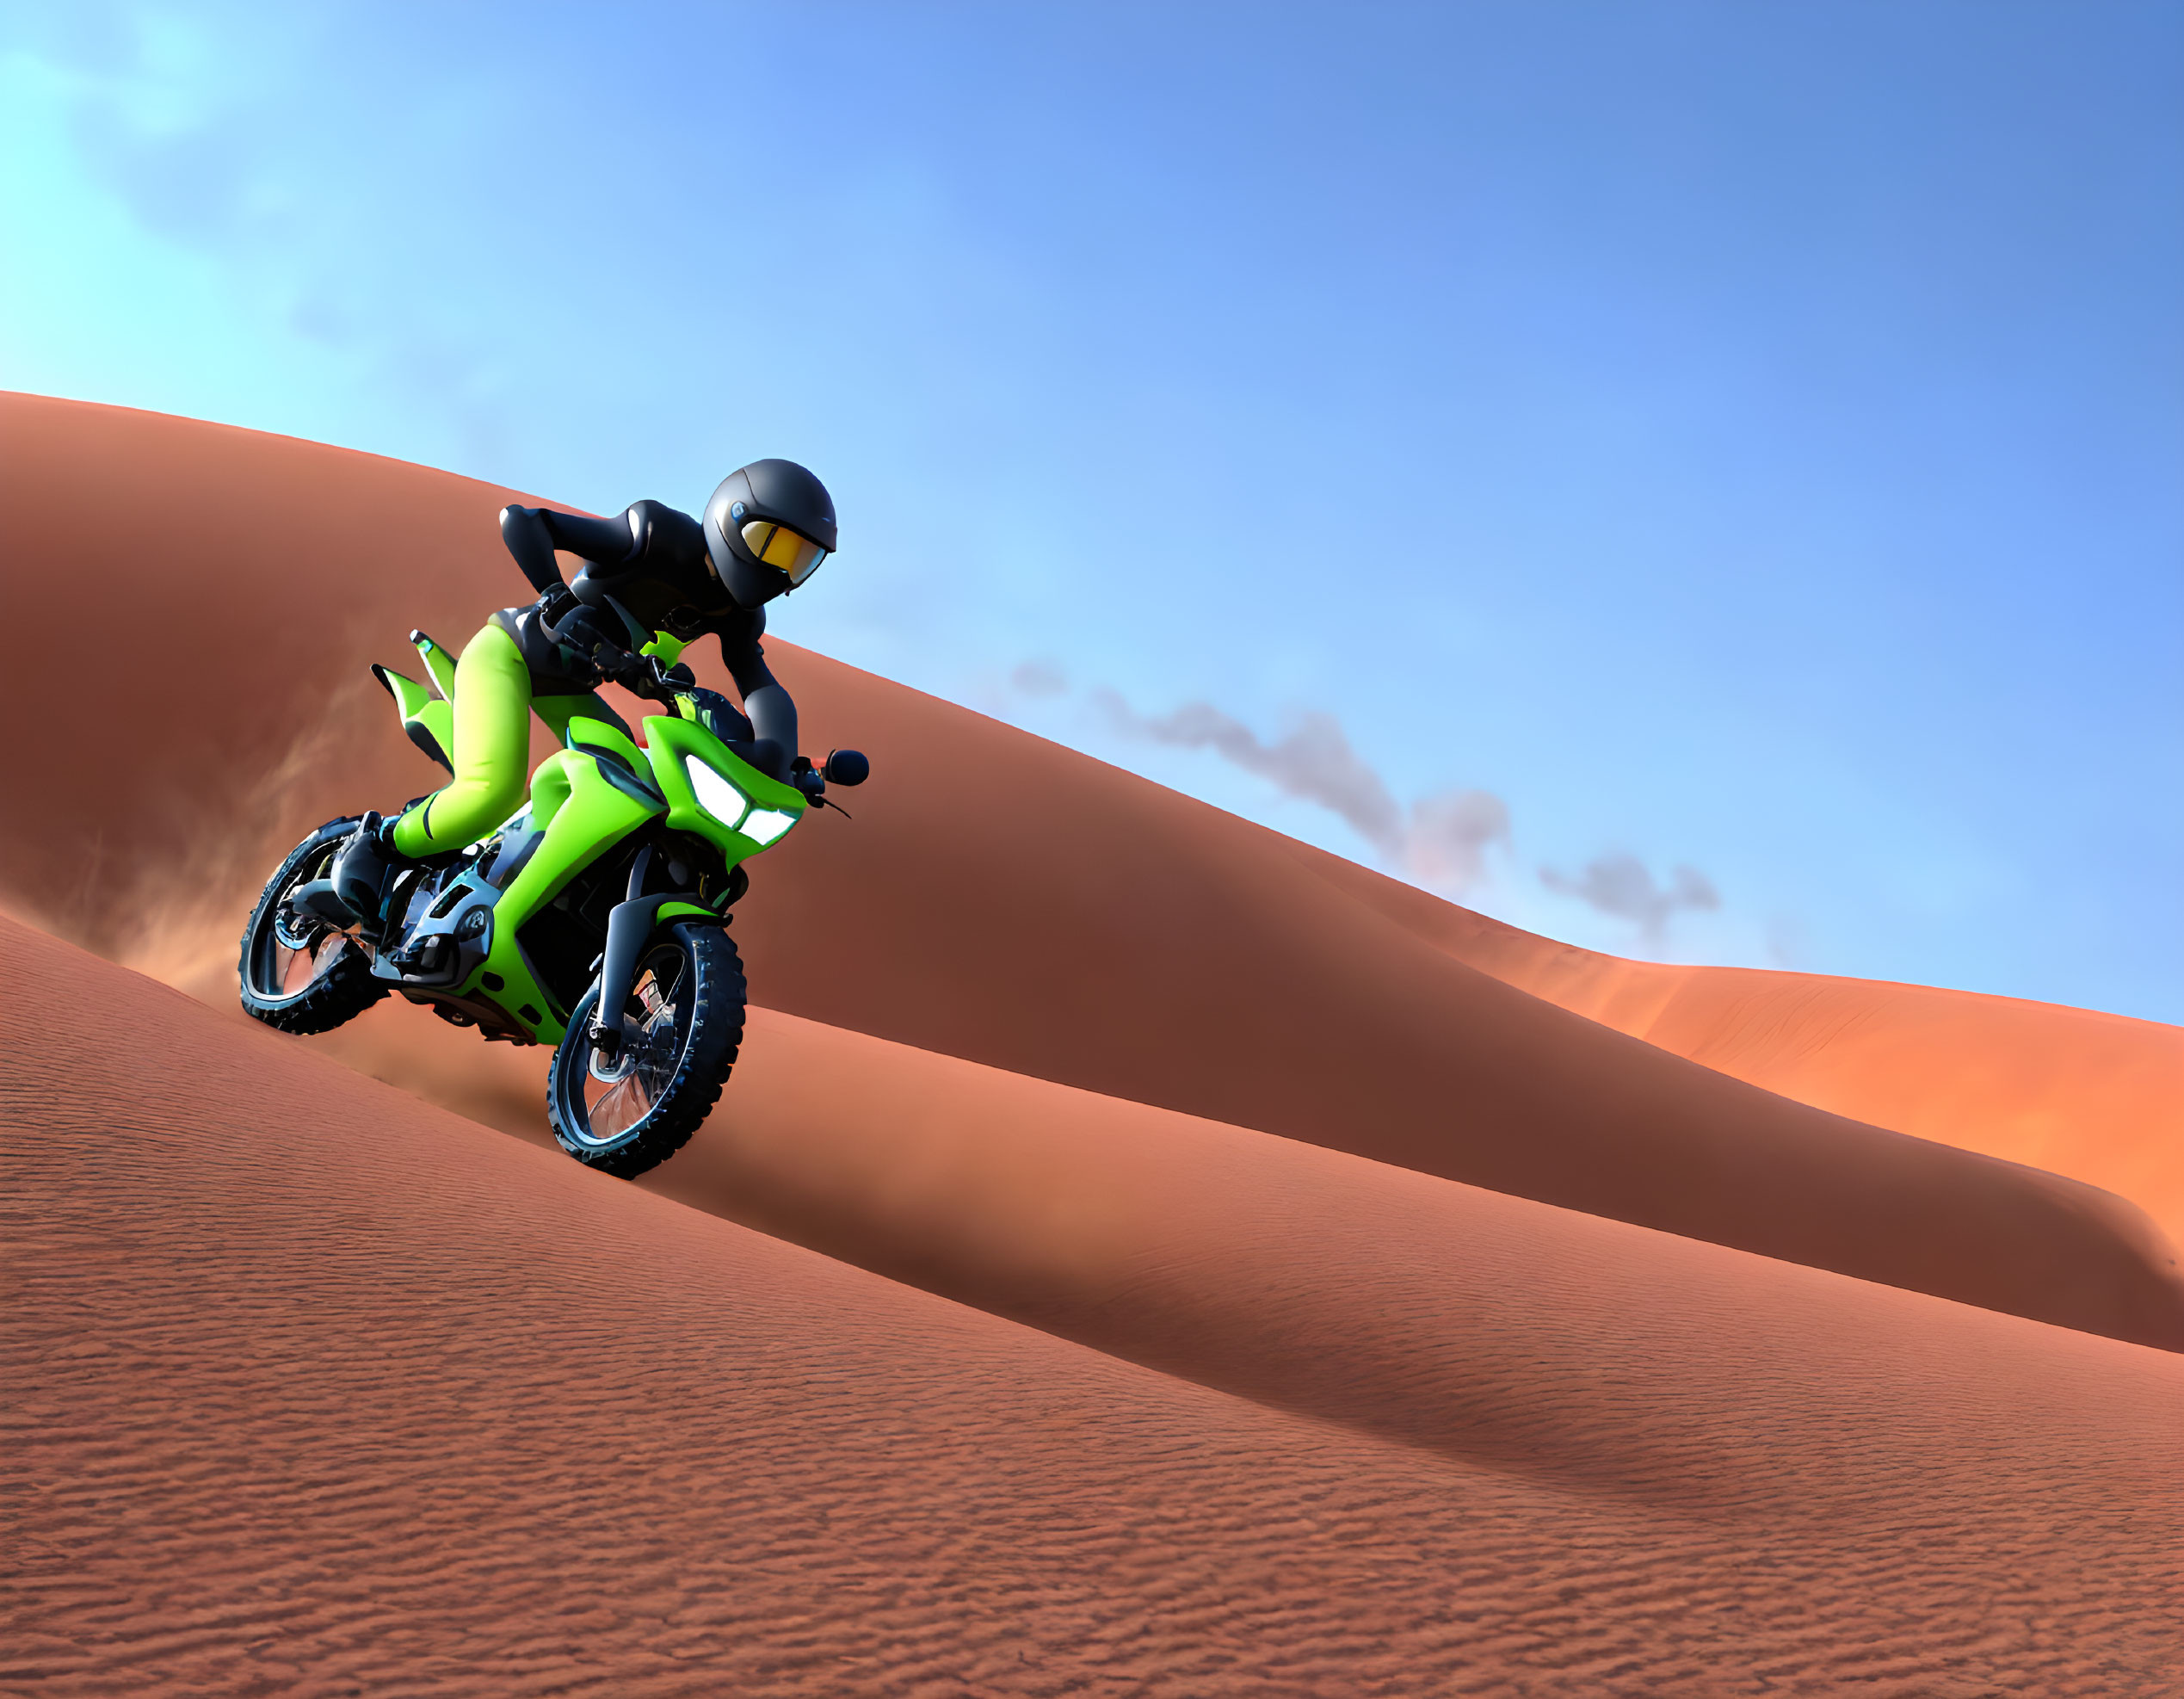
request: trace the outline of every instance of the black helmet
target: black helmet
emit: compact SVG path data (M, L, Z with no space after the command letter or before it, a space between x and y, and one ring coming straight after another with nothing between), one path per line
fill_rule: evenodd
M833 503L823 483L804 466L785 460L767 458L737 470L721 482L706 505L702 525L711 564L722 585L739 605L753 608L805 582L836 546L836 523Z

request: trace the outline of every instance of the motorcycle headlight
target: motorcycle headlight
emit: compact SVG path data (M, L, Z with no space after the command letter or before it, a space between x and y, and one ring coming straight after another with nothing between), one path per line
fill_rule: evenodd
M754 808L740 825L739 831L762 847L770 844L795 823L797 816L786 812Z
M747 797L729 781L694 757L685 756L686 772L699 805L706 812L732 828L737 826L750 806Z

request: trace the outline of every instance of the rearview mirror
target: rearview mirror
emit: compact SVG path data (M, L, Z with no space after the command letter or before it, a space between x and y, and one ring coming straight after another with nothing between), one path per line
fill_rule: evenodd
M864 754L854 750L836 750L829 754L822 769L824 778L830 784L849 788L860 785L869 776L870 764Z

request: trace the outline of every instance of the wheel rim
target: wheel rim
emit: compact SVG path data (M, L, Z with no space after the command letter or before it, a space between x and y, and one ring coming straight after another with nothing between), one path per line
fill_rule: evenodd
M574 1131L580 1143L603 1147L630 1137L652 1112L676 1078L689 1027L689 1014L695 978L689 959L681 947L667 943L642 959L628 1004L623 1050L612 1067L606 1065L588 1038L579 1041L582 1053L571 1059L577 1089L571 1093L583 1124Z
M348 934L318 923L318 934L291 943L287 928L275 924L275 941L271 966L276 984L276 995L283 998L300 995L330 970L344 945L351 942Z
M251 961L251 992L268 1002L285 1002L300 997L333 969L345 946L357 942L352 934L316 917L295 914L287 905L292 894L302 885L325 876L339 849L338 842L304 858L268 907Z

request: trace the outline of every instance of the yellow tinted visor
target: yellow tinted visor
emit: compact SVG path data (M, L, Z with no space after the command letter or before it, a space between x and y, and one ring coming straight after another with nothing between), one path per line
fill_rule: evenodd
M747 547L758 560L787 571L793 585L801 585L826 558L826 550L788 528L768 522L754 521L743 525L742 535Z

